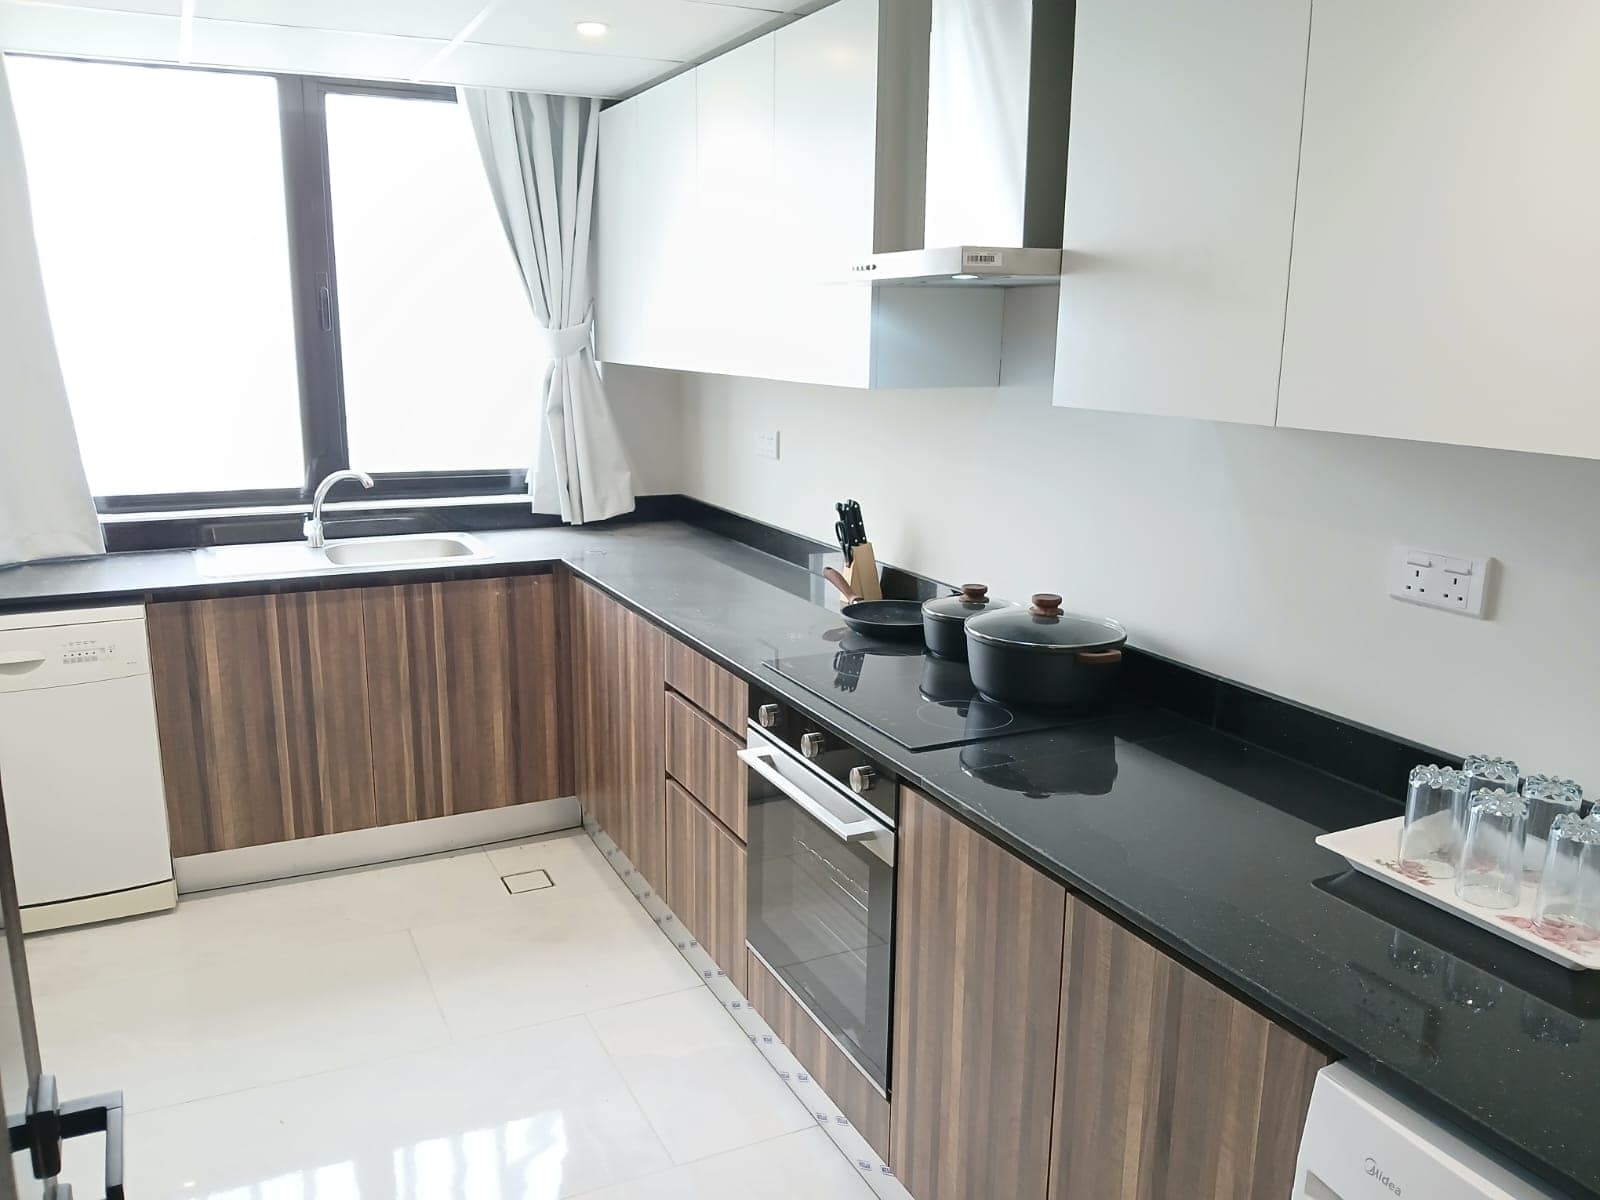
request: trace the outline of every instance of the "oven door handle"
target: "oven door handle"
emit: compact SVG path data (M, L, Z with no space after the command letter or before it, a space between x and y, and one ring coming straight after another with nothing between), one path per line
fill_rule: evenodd
M844 819L783 776L774 766L775 756L773 751L761 748L748 748L737 751L737 757L810 815L841 841L852 842L864 840L890 831L886 825L863 814L856 820Z

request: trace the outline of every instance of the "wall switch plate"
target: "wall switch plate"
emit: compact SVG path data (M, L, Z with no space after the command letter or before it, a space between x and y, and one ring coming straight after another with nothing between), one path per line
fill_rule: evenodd
M1392 597L1402 601L1478 618L1485 616L1493 559L1488 557L1471 557L1398 546L1392 552L1389 590Z
M774 431L758 433L756 441L756 455L776 460L779 456L779 431Z

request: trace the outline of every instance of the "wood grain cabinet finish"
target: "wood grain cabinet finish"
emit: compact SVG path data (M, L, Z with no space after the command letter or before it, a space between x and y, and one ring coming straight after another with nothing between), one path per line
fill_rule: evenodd
M272 843L562 796L571 792L570 750L566 736L558 587L552 575L356 588L342 588L151 604L147 617L173 853L180 856Z
M666 769L669 775L698 800L742 841L747 838L747 802L746 769L736 755L743 745L677 695L669 692L666 696Z
M888 1160L890 1149L890 1104L752 950L748 952L745 995L757 1012L878 1154Z
M565 795L572 791L565 704L566 675L560 660L561 597L555 576L543 575L405 584L361 590L372 715L372 750L380 824L431 818Z
M719 666L690 646L673 638L668 641L666 660L666 683L698 706L731 732L741 735L748 719L748 689L744 681Z
M662 892L673 913L742 992L746 986L745 918L747 866L746 849L682 788L668 780L666 784L666 876Z
M1052 1160L1050 1200L1278 1200L1290 1194L1298 1145L1316 1073L1329 1058L1080 900L1068 898Z
M319 591L156 603L146 610L173 855L183 856L369 827L377 823L371 756L361 604L356 592Z
M577 798L650 883L660 890L665 879L664 742L664 662L667 638L660 631L591 584L574 579L571 601L571 634L574 680L575 781Z
M910 788L902 788L900 804L890 1166L916 1200L968 1200L990 1196L1018 1200L1043 1200L1047 1194L1066 895L1063 888Z

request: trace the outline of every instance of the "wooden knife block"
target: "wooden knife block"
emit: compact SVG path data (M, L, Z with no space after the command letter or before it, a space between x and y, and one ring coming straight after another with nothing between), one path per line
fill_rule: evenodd
M852 559L842 570L853 591L864 600L882 600L880 574L871 543L867 542L852 548Z

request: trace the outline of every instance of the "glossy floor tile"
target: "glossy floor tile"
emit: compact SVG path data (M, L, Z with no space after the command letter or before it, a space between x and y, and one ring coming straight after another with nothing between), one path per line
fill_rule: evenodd
M661 1170L671 1165L663 1147L585 1019L577 1018L137 1115L128 1123L130 1197L293 1197L297 1200L350 1200L355 1197L471 1197L477 1200L551 1200ZM72 1164L78 1178L90 1179L99 1165L87 1149ZM154 1152L182 1145L187 1153Z
M583 1194L579 1200L869 1200L873 1193L821 1130L811 1129L790 1134L665 1171Z
M582 890L569 894L559 882L554 888L521 894L512 909L467 920L418 926L411 932L446 1021L458 1036L509 1029L700 986L700 980L650 918L625 891Z
M590 1014L589 1019L675 1161L682 1163L815 1125L813 1116L751 1046L750 1041L708 989L699 988Z
M132 1197L207 1197L222 1200L551 1200L579 1195L607 1200L752 1199L871 1196L859 1173L829 1140L585 835L575 832L386 866L185 899L174 913L29 940L45 1061L69 1096L120 1087L128 1100L127 1183ZM100 1146L86 1141L72 1147L66 1177L84 1197L100 1194ZM551 888L511 895L500 876L536 870L549 873Z

